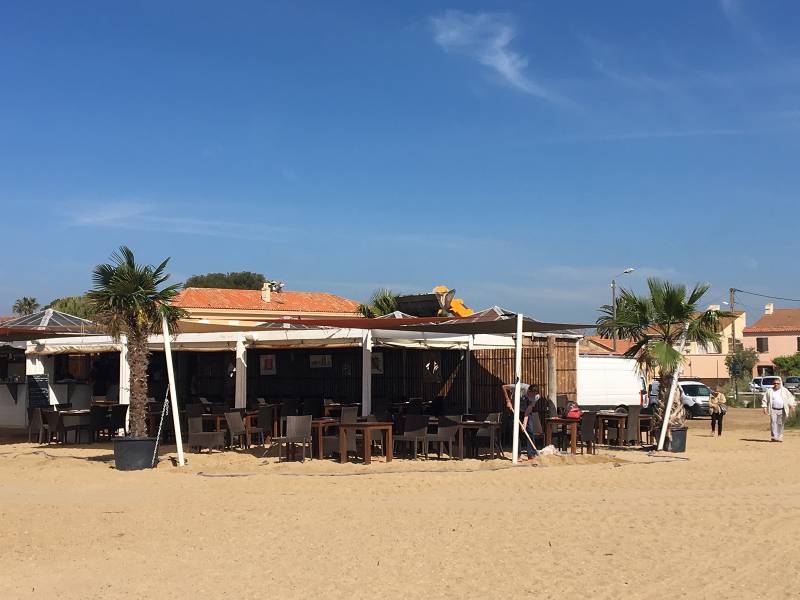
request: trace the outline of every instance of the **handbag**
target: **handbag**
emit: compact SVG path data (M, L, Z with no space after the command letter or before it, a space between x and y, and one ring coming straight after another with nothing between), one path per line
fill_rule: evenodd
M565 412L565 417L572 419L577 419L581 417L582 413L581 409L577 403L571 401L567 404Z

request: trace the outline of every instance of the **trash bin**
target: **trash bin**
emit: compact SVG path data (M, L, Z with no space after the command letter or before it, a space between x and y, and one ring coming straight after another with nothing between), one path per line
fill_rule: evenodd
M670 443L669 450L672 452L685 452L686 447L687 429L685 426L680 428L675 428L670 430Z

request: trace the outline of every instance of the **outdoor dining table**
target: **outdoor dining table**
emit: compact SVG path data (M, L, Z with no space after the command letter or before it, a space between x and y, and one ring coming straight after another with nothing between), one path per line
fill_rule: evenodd
M337 419L326 417L327 418L315 419L312 420L312 428L316 438L317 458L321 460L324 456L323 430L327 427L339 426L339 422Z
M464 429L475 429L476 431L481 428L488 428L490 436L490 458L493 459L500 456L500 452L496 441L499 434L500 423L493 421L476 421L468 420L459 422L458 433L458 443L459 459L464 460Z
M348 436L356 434L360 429L363 434L364 458L364 464L371 464L371 448L372 434L376 431L385 433L386 439L384 446L386 462L391 462L393 458L393 443L392 432L393 422L363 421L355 423L342 423L338 424L340 434L339 441L340 463L346 463L348 459Z
M204 420L208 420L214 422L215 431L222 431L225 420L225 414L204 414L202 416ZM246 427L252 427L252 420L258 416L258 413L253 411L249 411L244 414L243 419ZM236 409L232 409L233 413Z
M545 420L545 446L552 444L552 431L554 426L563 427L568 427L570 432L570 448L572 454L577 454L577 432L580 419L563 417L550 417Z
M595 425L596 437L598 443L607 444L607 427L606 423L610 421L614 421L619 432L625 428L628 414L612 411L601 411L603 410L597 412Z

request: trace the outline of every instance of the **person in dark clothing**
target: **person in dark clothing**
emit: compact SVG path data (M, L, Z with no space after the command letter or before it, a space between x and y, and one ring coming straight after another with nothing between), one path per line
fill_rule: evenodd
M527 433L531 440L534 440L533 419L538 418L535 413L537 403L540 399L539 386L522 383L520 385L520 413L523 417L522 424L523 428ZM513 402L514 384L503 385L503 391L505 395L507 408L513 412ZM528 459L532 459L537 453L536 448L531 445L526 438L525 441L525 446Z

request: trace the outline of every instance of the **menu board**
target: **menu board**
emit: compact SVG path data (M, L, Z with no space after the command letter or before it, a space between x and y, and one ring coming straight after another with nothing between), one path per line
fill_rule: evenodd
M49 387L49 379L47 374L37 374L35 375L27 375L27 382L28 404L30 408L40 408L50 406Z

